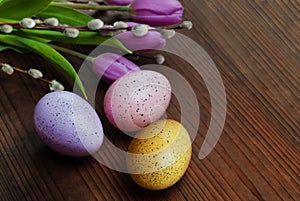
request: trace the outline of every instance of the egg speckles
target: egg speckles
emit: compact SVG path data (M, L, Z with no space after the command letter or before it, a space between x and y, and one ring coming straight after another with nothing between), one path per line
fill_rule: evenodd
M113 125L121 130L131 132L136 131L159 119L165 112L169 104L171 97L171 86L167 78L163 75L157 72L146 70L141 70L129 73L113 83L106 93L104 100L104 110L108 119Z
M63 91L57 91L45 95L37 104L34 113L34 122L36 131L42 141L47 145L56 151L66 155L75 156L85 156L96 152L101 146L103 139L103 130L101 122L95 110L83 99L74 93Z
M190 137L186 130L179 122L172 120L160 120L151 124L140 131L131 142L128 149L127 159L127 166L132 178L136 183L145 188L155 190L159 190L167 188L176 183L184 174L190 162L192 151Z

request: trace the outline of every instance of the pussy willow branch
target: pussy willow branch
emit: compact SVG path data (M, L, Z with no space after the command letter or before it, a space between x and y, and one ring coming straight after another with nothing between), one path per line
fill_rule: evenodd
M14 28L18 29L22 29L41 30L53 30L62 32L63 31L67 28L74 28L80 31L90 31L94 32L105 31L123 31L121 30L129 31L133 28L131 27L118 28L110 27L103 27L97 30L91 30L86 26L63 26L61 25L57 26L53 26L47 25L43 23L39 23L33 28L26 28L22 27L19 23L14 23L0 22L0 26L3 25L10 25ZM163 29L174 29L178 30L179 29L183 29L183 28L177 25L172 25L174 26L164 26L152 28L149 29L149 31L157 31Z
M26 70L13 66L10 65L10 67L14 69L14 71L24 74L28 75L28 70ZM52 84L52 81L42 78L38 78L38 80L40 80L46 83L51 84ZM0 66L5 65L5 63L0 63Z
M105 27L101 28L98 30L91 30L86 26L61 26L63 25L57 26L52 26L46 25L42 23L36 24L37 25L33 28L26 28L22 27L19 23L12 23L0 22L0 26L3 25L10 25L14 28L19 29L23 29L40 30L50 30L63 31L67 28L74 28L79 30L80 31L91 31L98 32L99 30L108 31L128 30L132 29L130 28L115 28Z

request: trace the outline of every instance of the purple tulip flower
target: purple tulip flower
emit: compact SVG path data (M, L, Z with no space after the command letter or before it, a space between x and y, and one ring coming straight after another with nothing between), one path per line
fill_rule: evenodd
M133 0L129 8L133 11L134 15L134 20L141 23L145 23L154 26L161 26L172 25L178 23L182 21L183 13L184 9L181 3L177 0Z
M120 78L126 74L130 72L140 70L140 69L137 65L125 58L117 54L111 53L104 53L95 58L93 62L93 67L94 71L97 75L101 77L102 80L109 84Z
M117 5L124 6L122 5L126 6L124 5L129 5L132 1L133 0L106 0L105 2L109 5Z
M130 31L126 31L119 34L114 37L120 40L125 47L132 51L145 50L152 50L159 49L163 48L166 44L166 41L160 33L155 31L150 31L144 36L140 37L136 36ZM132 22L127 22L125 23L129 26L127 27L133 27L137 25L138 25L138 23Z

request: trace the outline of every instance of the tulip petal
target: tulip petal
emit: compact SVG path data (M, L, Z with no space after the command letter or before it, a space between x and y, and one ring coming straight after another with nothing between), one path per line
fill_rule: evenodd
M139 37L135 36L132 32L128 31L119 34L115 36L119 41L121 41L124 46L132 51L145 50L152 50L159 49L163 48L166 44L166 40L163 38L161 34L155 31L149 31L145 36Z
M162 26L175 24L181 21L182 19L184 9L181 3L177 0L150 0L152 1L144 0L134 0L131 5L130 8L133 10L134 14L134 20L138 22L145 23L146 23L153 26Z
M140 70L140 69L137 65L125 58L119 55L112 53L104 53L95 58L93 65L94 72L99 76L100 76L102 80L109 84L113 82L128 73L134 71Z

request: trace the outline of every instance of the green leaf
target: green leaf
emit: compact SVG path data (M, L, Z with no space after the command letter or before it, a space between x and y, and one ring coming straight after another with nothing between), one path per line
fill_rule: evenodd
M64 74L69 81L74 82L75 80L75 82L81 90L85 98L87 98L83 85L72 65L59 53L54 49L48 45L37 41L22 37L13 35L11 33L10 35L0 34L0 43L17 47L28 50L37 54L45 58Z
M25 37L29 39L30 39L44 43L49 43L52 41L50 40L36 36L35 35L27 34L20 30L16 30L12 32L14 33L12 34L17 35L23 37Z
M52 0L0 0L0 18L4 18L11 19L19 20L26 17L30 17L38 13L44 9L50 4Z
M22 29L21 31L29 35L38 37L51 40L51 41L68 43L71 44L90 45L99 45L99 44L112 37L105 37L98 34L100 33L85 31L86 32L81 31L78 36L77 38L72 38L68 37L61 32L57 31L47 30L38 30Z
M1 18L0 16L0 22L5 22L12 23L16 23L19 21L17 20L9 19L5 18Z
M29 51L26 50L21 48L8 45L6 45L0 44L0 52L4 50L9 49L19 53L24 54L28 53Z
M67 24L73 26L83 26L87 25L88 22L93 19L91 16L87 15L76 10L65 7L57 6L53 5L49 5L46 9L39 13L37 15L42 18L47 18L54 17L58 19L61 24Z
M122 50L128 53L133 53L123 45L118 39L107 36L101 36L98 32L82 31L80 32L78 37L76 38L71 38L66 36L62 33L57 31L45 30L36 30L22 29L21 32L25 33L29 36L33 36L50 40L54 42L59 42L72 44L85 45L99 45L101 44L114 47ZM23 34L21 33L16 33L19 34Z

